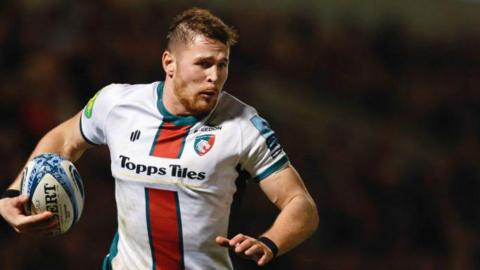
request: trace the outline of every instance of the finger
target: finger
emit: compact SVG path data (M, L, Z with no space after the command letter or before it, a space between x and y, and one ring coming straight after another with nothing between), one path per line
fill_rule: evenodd
M8 204L10 208L11 208L9 212L12 213L19 214L23 215L25 206L28 202L29 201L29 197L25 195L19 195L21 196L14 197L9 199Z
M246 255L250 257L255 256L257 261L265 252L262 248L262 247L256 244L247 249L244 253Z
M229 239L222 236L217 236L215 240L218 245L225 247L230 247L229 242L230 240Z
M18 219L19 225L27 226L31 226L29 225L34 224L44 221L45 221L53 217L53 213L47 211L42 213L26 216L22 216L24 215L19 216L19 221Z
M262 266L269 262L271 258L268 254L269 253L264 253L264 255L257 261L257 265Z
M245 240L240 243L238 243L235 247L235 252L239 253L243 253L244 251L248 249L254 245L255 245L255 241L251 240L253 239L243 239Z
M57 228L59 224L58 220L52 217L53 218L47 219L49 220L42 221L38 223L32 224L23 228L24 231L27 232L34 232L51 231L56 228Z
M17 195L18 200L24 202L28 201L29 197L28 195L23 194L18 196Z
M51 236L56 235L54 234L60 230L58 226L60 225L52 223L54 224L51 224L47 227L40 228L36 228L31 230L25 231L22 232L24 233L33 234L38 235L38 234L46 236Z
M232 238L229 242L229 244L231 247L235 247L236 245L240 243L246 239L247 239L247 236L246 236L242 234L237 234L236 236Z
M18 207L24 206L28 201L29 199L30 198L26 195L22 195L12 198L14 204Z

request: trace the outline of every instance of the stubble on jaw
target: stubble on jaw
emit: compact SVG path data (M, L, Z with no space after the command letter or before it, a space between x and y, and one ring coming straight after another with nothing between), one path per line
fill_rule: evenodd
M203 99L199 94L200 90L194 92L188 89L181 85L178 85L178 81L174 80L174 90L173 92L176 98L188 112L192 115L197 115L199 116L207 114L214 108L218 100L219 94L211 101L201 100Z

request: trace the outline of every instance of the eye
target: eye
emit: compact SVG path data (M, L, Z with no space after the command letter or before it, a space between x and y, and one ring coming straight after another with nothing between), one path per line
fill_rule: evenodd
M212 66L212 62L207 60L202 60L198 62L195 64L201 67L206 69Z
M228 65L228 63L226 62L220 62L218 65L219 68L223 68L222 69L227 67Z

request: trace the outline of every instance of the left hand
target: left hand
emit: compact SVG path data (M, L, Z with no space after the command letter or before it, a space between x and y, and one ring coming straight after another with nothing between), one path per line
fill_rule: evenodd
M216 236L216 243L221 246L230 248L234 252L241 257L255 261L259 266L263 266L273 259L273 254L271 250L263 243L252 237L241 234L237 234L236 236L231 239L226 238L222 236Z
M29 201L29 197L25 195L19 195L21 196L0 199L0 217L3 217L17 233L34 233L47 236L52 235L52 233L58 226L58 220L55 219L52 213L48 211L37 214L25 215L24 210L24 205Z

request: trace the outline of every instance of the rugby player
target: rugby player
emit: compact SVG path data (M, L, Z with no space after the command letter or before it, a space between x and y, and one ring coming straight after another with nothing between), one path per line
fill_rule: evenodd
M237 40L236 32L207 10L195 8L184 11L175 17L167 35L168 44L161 61L166 74L165 80L146 84L111 84L99 91L79 113L50 131L39 141L30 158L45 152L57 153L72 161L78 160L84 151L97 145L107 145L110 152L112 174L115 179L118 220L118 230L103 264L103 269L232 269L228 248L243 257L256 261L258 265L264 265L298 245L314 232L318 224L318 216L315 204L299 175L293 167L270 126L254 109L222 90L228 75L230 48ZM229 223L230 207L239 181L247 178L259 183L261 190L280 210L275 222L259 236L239 234L229 238L227 234ZM49 234L57 225L50 212L26 216L22 209L28 198L19 194L20 175L0 199L0 213L18 233Z

